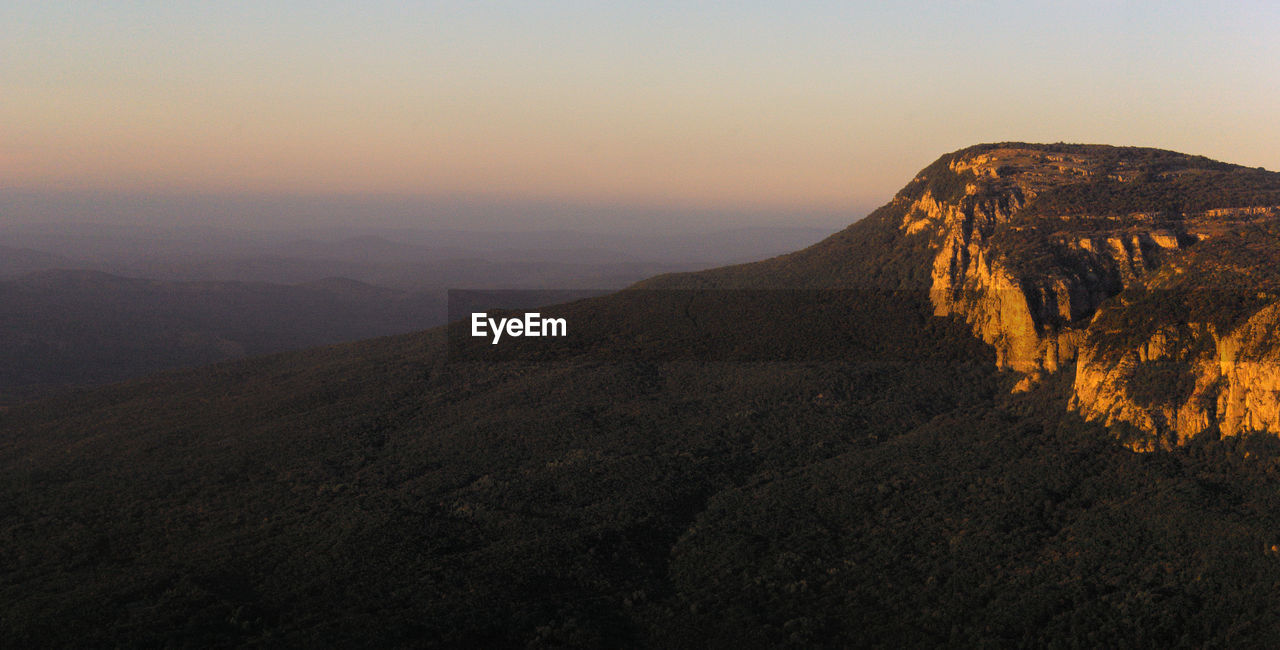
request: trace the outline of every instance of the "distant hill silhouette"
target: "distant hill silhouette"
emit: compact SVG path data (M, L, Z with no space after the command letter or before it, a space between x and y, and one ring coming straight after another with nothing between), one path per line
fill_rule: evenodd
M228 282L169 282L120 277L99 272L58 270L31 274L15 280L0 281L0 375L0 404L58 388L123 380L171 368L202 365L241 357L412 331L443 322L443 300L432 295L395 291L337 277L299 285Z
M0 246L0 278L12 277L39 271L68 267L72 264L69 260L54 254L32 249L6 246Z

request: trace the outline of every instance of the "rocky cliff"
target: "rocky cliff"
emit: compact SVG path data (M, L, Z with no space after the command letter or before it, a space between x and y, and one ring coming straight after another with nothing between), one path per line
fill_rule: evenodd
M920 173L893 201L903 213L900 230L913 237L927 237L933 257L929 295L936 314L961 316L981 339L995 347L998 364L1023 376L1014 390L1028 390L1046 374L1074 365L1076 375L1071 407L1089 419L1103 421L1126 433L1133 447L1143 449L1180 444L1204 431L1235 435L1256 430L1280 434L1280 339L1273 335L1280 323L1280 278L1272 270L1280 259L1280 175L1161 150L1093 146L1001 144L975 147L947 155Z

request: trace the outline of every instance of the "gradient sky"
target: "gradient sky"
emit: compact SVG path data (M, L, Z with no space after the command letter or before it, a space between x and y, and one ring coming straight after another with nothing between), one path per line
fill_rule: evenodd
M1280 10L1276 3L1122 2L631 2L167 2L5 2L0 10L0 189L35 193L94 192L222 195L371 196L585 205L640 205L777 214L776 221L849 219L884 201L938 155L973 143L1004 140L1091 142L1156 146L1280 170Z

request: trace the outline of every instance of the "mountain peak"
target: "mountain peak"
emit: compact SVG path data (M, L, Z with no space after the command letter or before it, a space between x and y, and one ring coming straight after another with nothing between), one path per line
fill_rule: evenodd
M1206 157L1153 148L1086 144L1037 144L1008 142L976 145L944 155L921 171L898 197L915 200L926 190L939 200L956 201L967 195L1018 188L1028 200L1041 196L1047 200L1039 207L1047 212L1075 208L1083 211L1102 212L1181 208L1185 210L1210 209L1221 203L1280 203L1280 176L1259 168L1250 168L1212 160ZM1087 185L1101 185L1111 189L1124 188L1107 195L1098 191L1087 197L1053 191ZM1215 189L1216 182L1231 178L1235 183ZM1078 204L1065 202L1077 198Z
M931 260L929 296L937 316L956 315L970 324L975 335L995 347L998 364L1024 376L1017 390L1027 389L1045 375L1074 365L1077 376L1073 405L1085 415L1114 424L1121 421L1159 439L1135 445L1176 444L1208 430L1235 434L1261 425L1280 431L1280 405L1260 399L1280 378L1250 367L1247 387L1234 385L1220 347L1257 349L1262 344L1246 331L1238 342L1234 328L1262 331L1275 310L1257 296L1275 295L1279 281L1267 270L1280 256L1280 174L1160 149L1090 145L1002 143L974 146L942 156L913 179L892 201L901 234L927 248ZM1152 336L1161 351L1183 345L1216 352L1181 357L1181 388L1158 407L1133 401L1149 378L1135 378L1133 369L1151 361ZM1141 319L1132 305L1158 303L1164 299L1135 300L1132 296L1167 290L1168 277L1177 275L1182 288L1194 287L1199 299L1178 306L1197 309L1195 314L1164 309L1159 320L1124 329L1125 336L1108 335L1106 323ZM1235 313L1233 322L1223 322L1220 315ZM1133 338L1140 329L1149 337L1140 341Z

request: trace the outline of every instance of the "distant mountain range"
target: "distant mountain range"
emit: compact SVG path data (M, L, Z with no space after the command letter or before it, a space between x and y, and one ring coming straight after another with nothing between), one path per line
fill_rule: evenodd
M434 294L394 291L338 277L295 285L233 282L171 282L120 277L99 272L54 270L30 274L0 285L0 404L64 387L118 381L177 367L203 365L247 356L413 331L443 322L443 298Z
M614 290L654 274L768 255L820 239L826 231L810 228L735 229L699 237L633 237L564 231L545 233L501 233L407 230L355 235L325 230L306 240L268 233L53 223L0 229L0 240L57 250L60 254L0 245L0 396L0 406L65 388L139 377L158 370L205 364L253 355L419 330L445 323L447 289Z
M29 273L73 266L74 262L58 255L37 250L5 246L0 246L0 277L23 275Z

